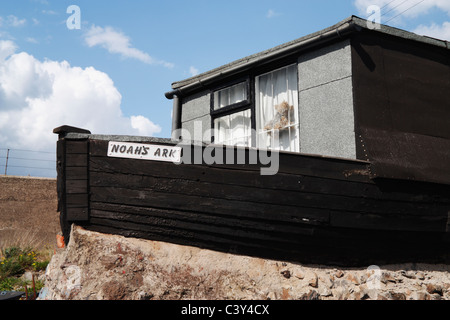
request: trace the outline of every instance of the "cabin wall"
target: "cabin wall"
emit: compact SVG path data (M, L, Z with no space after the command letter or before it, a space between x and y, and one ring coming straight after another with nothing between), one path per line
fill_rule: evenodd
M415 42L387 35L368 32L357 33L352 40L352 52L355 118L357 137L357 158L370 161L372 177L410 180L450 184L450 107L450 57L448 49Z
M181 125L184 130L183 135L183 139L187 140L202 141L207 143L211 142L211 134L204 134L206 130L211 129L210 102L210 92L209 91L204 91L182 99L182 106Z
M349 158L356 158L352 86L352 69L350 40L346 40L305 54L299 57L298 61L300 138L300 149L302 153Z
M309 52L299 57L298 61L299 83L298 87L299 95L300 144L300 151L303 153L356 159L356 155L352 87L352 69L350 40L346 40L320 49ZM210 143L211 134L205 132L211 128L210 103L210 91L206 90L182 99L182 105L181 126L185 131L182 139L200 141Z

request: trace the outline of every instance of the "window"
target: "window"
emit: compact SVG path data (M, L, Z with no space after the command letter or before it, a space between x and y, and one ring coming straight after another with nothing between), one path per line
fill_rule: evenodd
M297 65L295 64L259 76L255 78L256 112L256 128L257 134L256 143L259 148L267 148L288 151L299 152L299 132L298 109L298 90Z
M251 110L246 110L244 111L238 112L218 118L214 119L214 132L215 142L224 144L228 145L247 146L251 146Z
M216 110L235 104L248 100L247 95L247 86L245 82L243 82L221 90L214 92L214 110Z
M238 81L217 89L211 94L211 109L212 125L214 129L214 143L220 144L246 146L296 152L300 152L298 110L298 74L297 63L276 70L256 76L253 82L249 79ZM254 84L254 91L250 89L250 83ZM254 133L252 137L252 128Z
M251 105L249 95L249 81L246 80L215 91L212 93L211 109L211 113L213 121L214 131L214 143L220 144L244 146L251 146Z

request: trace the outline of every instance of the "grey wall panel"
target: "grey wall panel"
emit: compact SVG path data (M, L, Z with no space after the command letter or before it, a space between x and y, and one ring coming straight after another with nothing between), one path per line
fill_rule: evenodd
M300 152L306 153L349 158L356 158L356 148L354 124L351 51L350 42L346 41L313 51L299 57L299 110L300 132Z

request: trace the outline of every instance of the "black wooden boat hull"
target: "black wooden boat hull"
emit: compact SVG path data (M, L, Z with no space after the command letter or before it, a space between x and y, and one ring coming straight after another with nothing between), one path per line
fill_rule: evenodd
M321 263L341 265L362 265L416 261L447 262L449 255L449 240L450 186L388 179L371 179L369 162L280 152L278 174L261 176L261 164L190 164L169 162L111 157L107 155L109 141L116 140L152 144L175 145L168 140L98 136L80 133L61 135L58 144L58 189L62 228L68 241L71 223L77 223L89 230L200 247L234 253L309 263ZM199 149L205 151L205 146L183 145L183 152L192 154ZM214 146L225 152L232 147ZM250 149L243 149L248 156Z

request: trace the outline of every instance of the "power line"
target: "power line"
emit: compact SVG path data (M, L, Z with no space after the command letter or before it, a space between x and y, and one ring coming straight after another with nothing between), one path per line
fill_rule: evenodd
M380 10L382 10L386 7L393 3L394 2L398 0L393 0L391 1L390 2L386 4L382 7L381 8Z
M9 159L21 160L32 161L39 161L52 162L56 162L56 160L37 159L29 158L12 157L9 157ZM0 159L6 159L6 157L0 157Z
M50 168L36 167L20 166L18 166L8 165L8 168L20 168L35 169L50 170L56 170L56 168Z
M4 151L9 150L13 151L28 152L43 153L50 154L56 154L56 152L41 151L33 150L20 149L4 148L0 148L0 150L6 150Z
M380 8L380 12L385 8L387 7L394 2L398 0L393 0L389 2ZM368 18L371 14L370 14L366 17Z
M404 1L397 5L381 15L382 16L383 16L387 14L403 4L409 0L404 0Z
M18 149L4 148L0 148L0 150L6 151L6 157L1 155L0 159L6 159L5 163L0 165L5 168L4 173L6 176L8 173L8 169L12 168L36 170L43 170L56 171L56 159L52 160L48 159L48 157L38 158L35 156L40 154L44 155L44 154L48 155L49 154L56 155L56 152L51 152L34 150ZM46 163L53 164L53 168L46 167ZM13 152L19 153L18 157L11 156ZM19 151L20 152L25 152L25 154L20 155ZM23 161L31 161L32 163L29 162L27 163Z
M413 8L425 1L426 0L422 0L420 1L414 5L408 8L399 14L395 16L387 21L385 22L387 23L392 20L403 14Z

